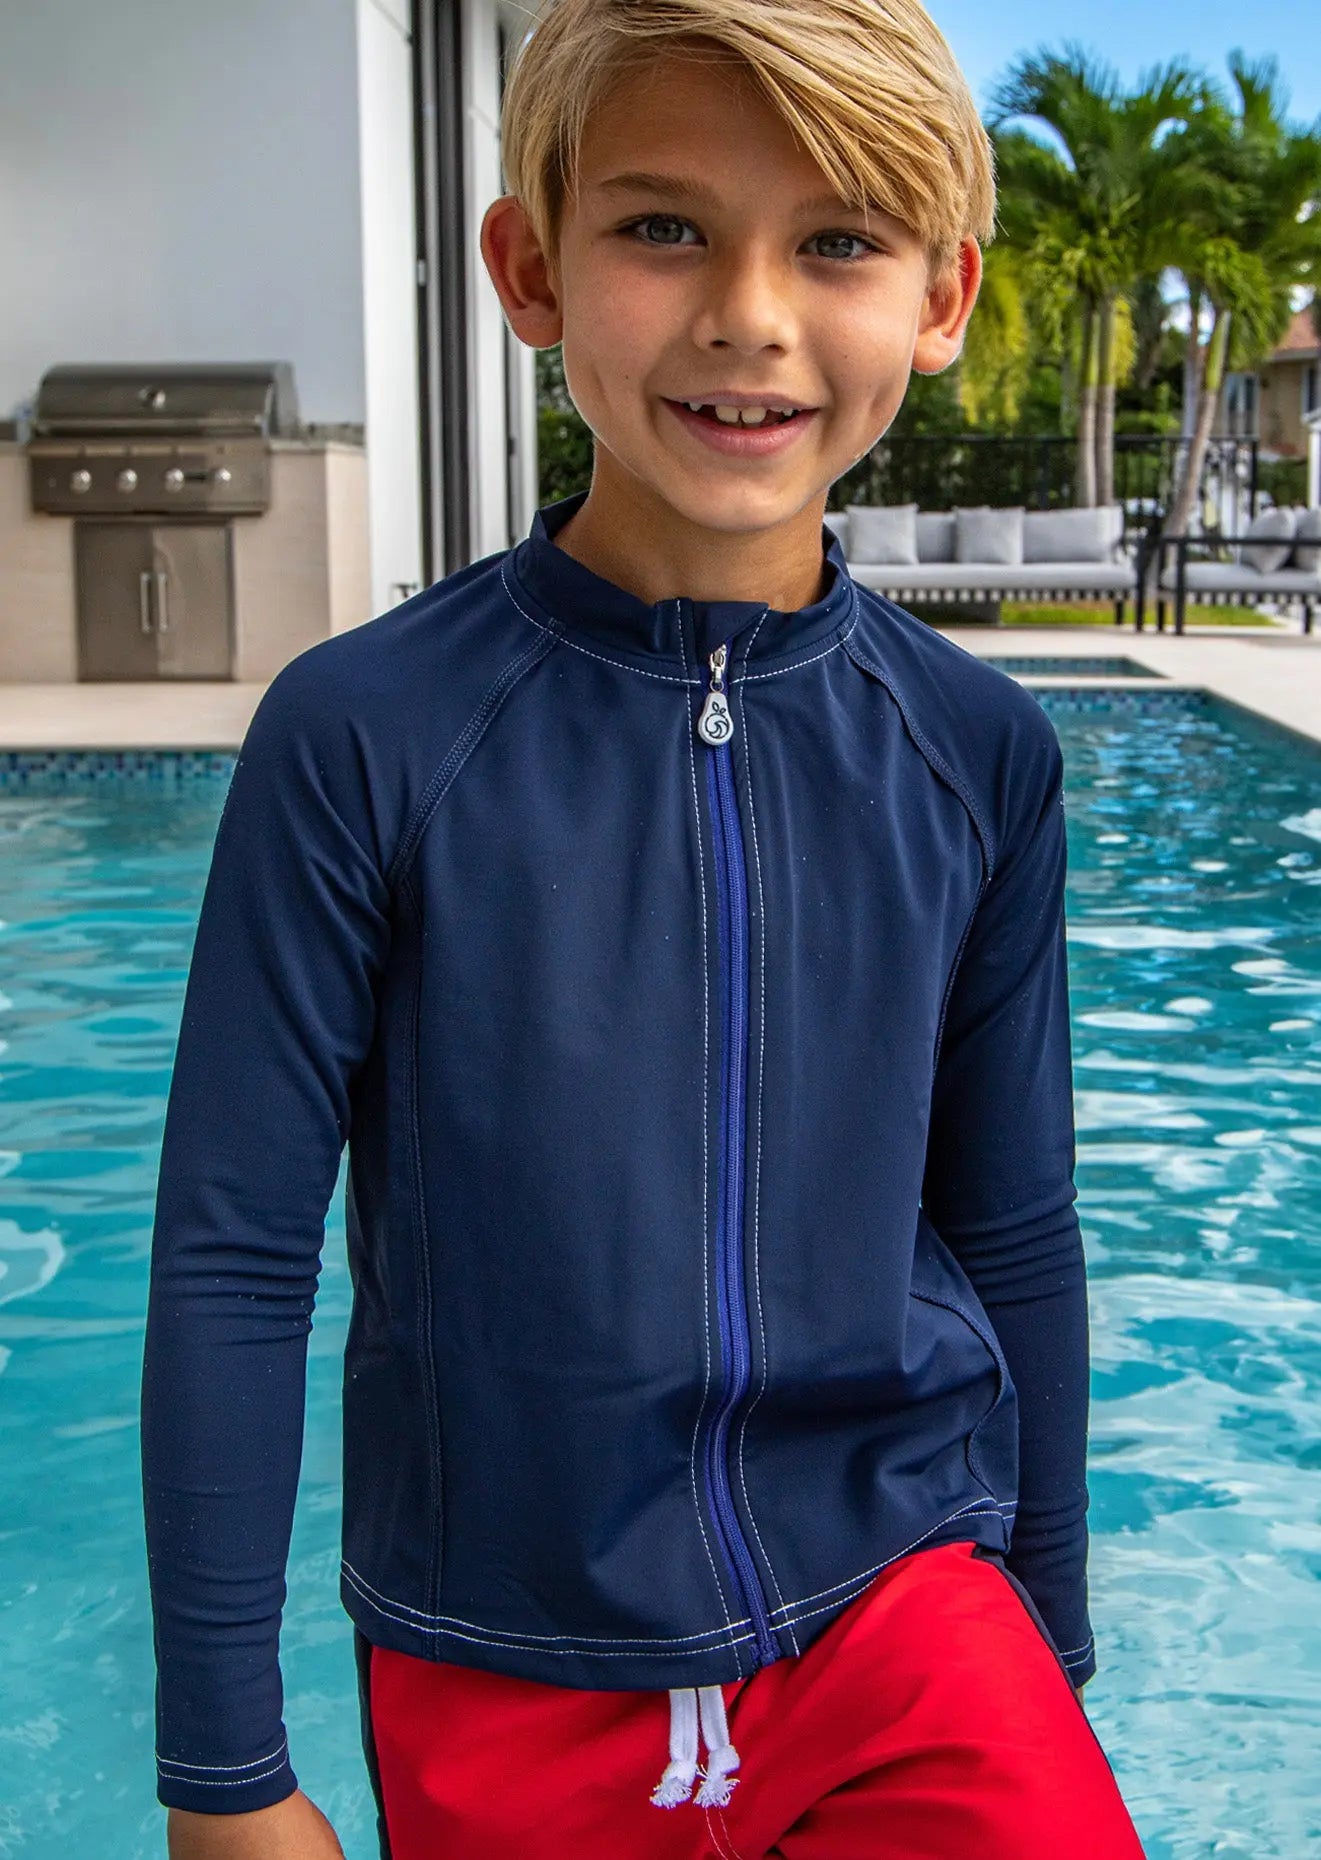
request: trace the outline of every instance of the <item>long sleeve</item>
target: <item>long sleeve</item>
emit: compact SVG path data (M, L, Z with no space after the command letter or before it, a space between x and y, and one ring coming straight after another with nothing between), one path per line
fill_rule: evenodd
M278 1639L303 1430L306 1352L328 1205L348 1131L350 1082L373 1037L376 981L389 943L388 897L351 727L297 660L269 689L245 738L218 830L191 964L164 1133L153 1242L142 1390L143 1488L157 1665L158 1797L163 1803L205 1813L237 1813L273 1805L297 1787L284 1733Z
M995 1328L1019 1400L1019 1501L1007 1563L1039 1608L1076 1686L1091 1677L1096 1667L1087 1601L1087 1464L1089 1343L1085 1263L1075 1204L1075 1145L1064 912L1066 854L1061 752L1044 717L1020 800L1009 813L992 875L973 919L949 1001L937 1069L923 1197L927 1213L971 1280Z

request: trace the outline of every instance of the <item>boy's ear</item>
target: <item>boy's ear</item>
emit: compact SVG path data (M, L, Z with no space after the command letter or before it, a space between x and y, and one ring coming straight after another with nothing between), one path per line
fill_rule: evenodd
M480 239L482 256L513 333L527 346L537 349L553 347L563 339L563 320L556 284L530 219L517 195L504 195L491 204L483 217Z
M967 324L976 301L982 279L982 254L977 241L970 237L962 242L955 264L931 282L923 307L913 358L913 371L922 374L936 374L951 365L961 353Z

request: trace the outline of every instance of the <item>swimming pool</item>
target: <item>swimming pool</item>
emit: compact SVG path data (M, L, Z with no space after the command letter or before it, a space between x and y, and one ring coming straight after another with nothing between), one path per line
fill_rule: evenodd
M1089 1258L1093 1361L1091 1590L1101 1667L1087 1700L1152 1860L1301 1860L1320 1838L1321 1679L1321 753L1194 694L1042 692L1066 750L1080 1203ZM164 1821L153 1797L150 1632L140 1518L135 1417L154 1172L190 943L229 759L85 758L0 759L0 1358L0 1597L7 1662L0 1686L0 1860L64 1860L75 1841L121 1860L160 1855ZM309 1365L308 1427L284 1640L288 1714L299 1778L337 1823L349 1860L373 1860L369 1799L360 1761L349 1628L338 1602L338 1374L349 1300L338 1197L331 1218Z
M1004 656L987 654L982 656L986 662L1019 677L1054 676L1085 678L1151 678L1164 676L1129 656L1110 655L1080 656L1076 655Z

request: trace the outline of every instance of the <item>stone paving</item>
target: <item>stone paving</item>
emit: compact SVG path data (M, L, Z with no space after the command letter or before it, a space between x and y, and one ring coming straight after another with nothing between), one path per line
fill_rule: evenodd
M1147 667L1159 683L1202 688L1321 743L1321 634L1306 636L1299 631L1217 628L1190 629L1183 635L1090 626L1072 627L950 627L941 629L966 649L983 656L1073 659L1127 658ZM265 687L259 683L163 683L0 684L0 748L236 748ZM1058 677L1036 675L1023 679L1028 684L1105 685L1105 677L1071 675L1063 663ZM1145 681L1126 676L1125 689L1140 689Z

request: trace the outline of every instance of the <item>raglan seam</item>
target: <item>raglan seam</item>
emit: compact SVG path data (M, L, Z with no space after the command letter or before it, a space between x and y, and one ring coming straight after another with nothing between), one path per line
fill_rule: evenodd
M489 687L430 778L403 834L386 876L387 884L392 888L409 866L431 817L514 685L551 650L553 638L546 637L510 660Z

